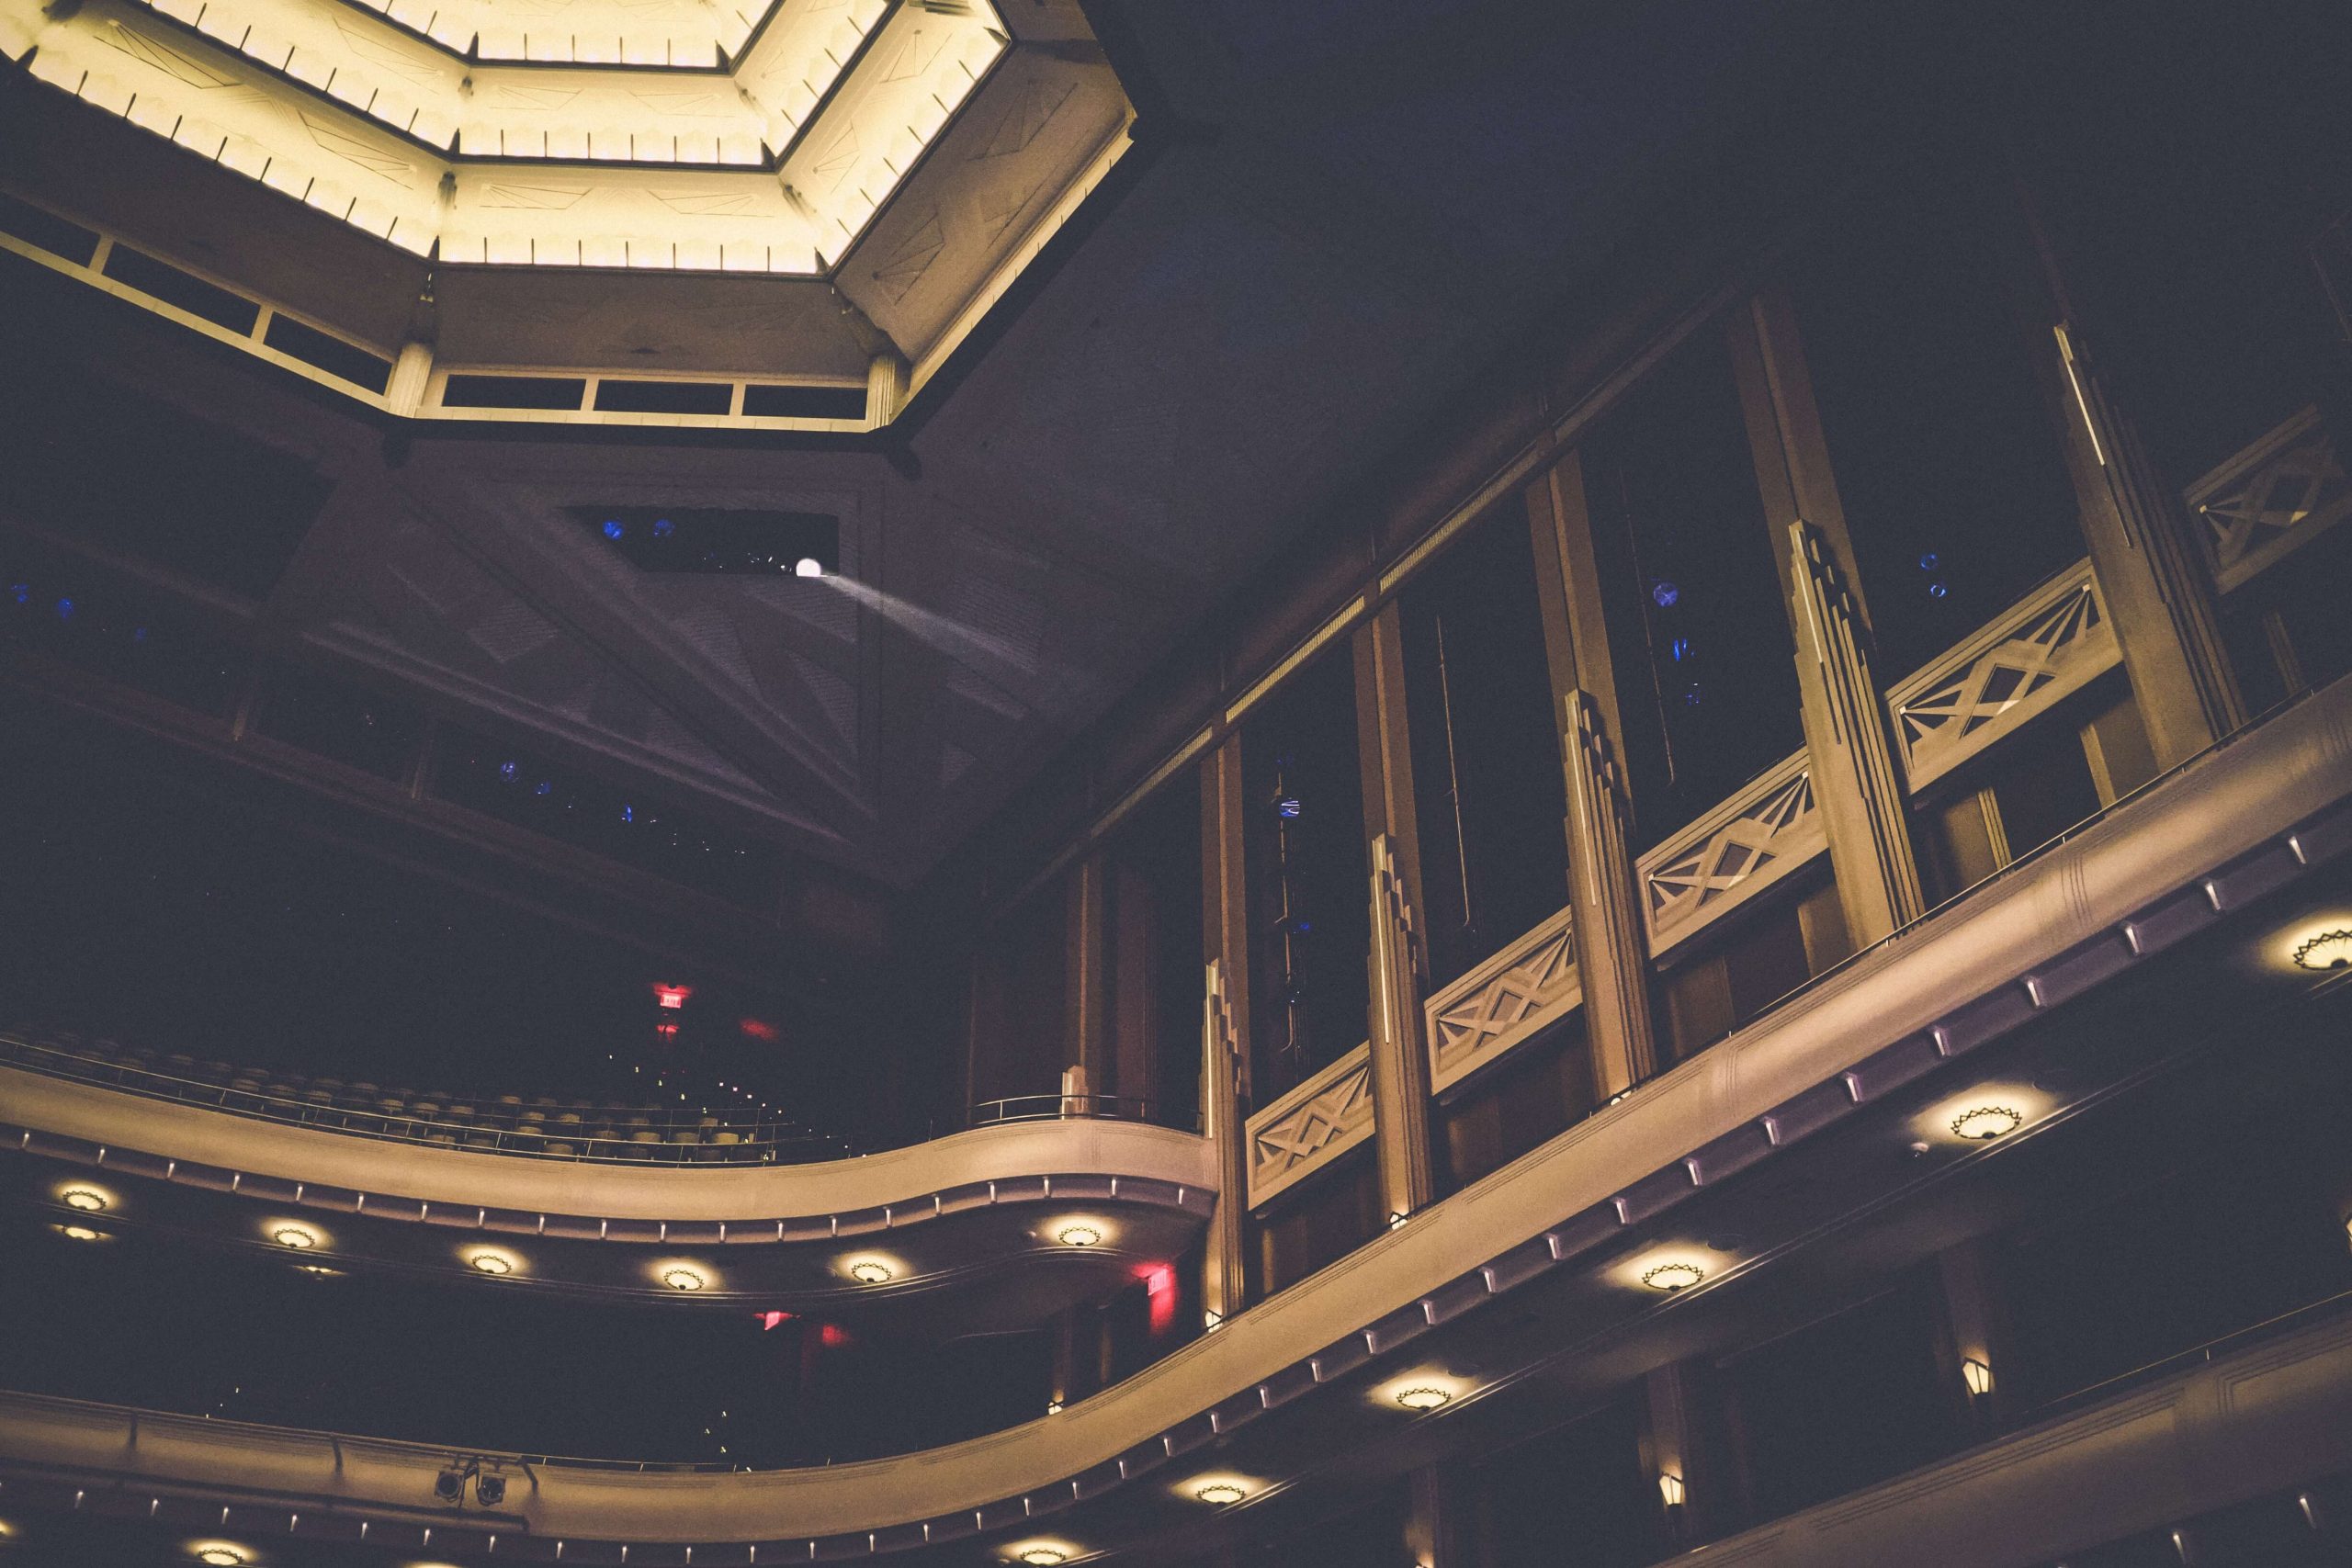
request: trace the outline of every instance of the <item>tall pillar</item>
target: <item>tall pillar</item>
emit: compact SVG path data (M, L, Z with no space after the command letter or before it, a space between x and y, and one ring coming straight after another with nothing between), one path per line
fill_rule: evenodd
M1428 965L1416 926L1419 887L1418 834L1397 605L1391 600L1360 628L1354 639L1360 756L1370 864L1371 938L1368 964L1370 1075L1375 1118L1374 1139L1385 1213L1394 1218L1411 1214L1435 1199L1436 1186L1422 1005Z
M1411 908L1390 837L1384 833L1373 839L1371 879L1372 919L1370 965L1371 1016L1370 1077L1375 1117L1375 1139L1383 1202L1392 1223L1426 1206L1437 1195L1430 1134L1429 1063L1424 1040L1419 960Z
M1570 452L1527 491L1539 599L1566 784L1570 921L1597 1091L1604 1099L1650 1076L1656 1066L1645 934L1630 832L1631 800L1615 747L1618 720L1614 683L1578 457Z
M1885 705L1871 672L1859 606L1828 551L1822 532L1800 518L1787 525L1787 551L1795 583L1792 597L1804 723L1815 798L1822 814L1844 914L1854 947L1866 946L1925 913L1925 907Z
M1813 790L1823 819L1849 933L1855 947L1866 946L1923 913L1925 908L1886 707L1871 665L1871 640L1849 538L1791 307L1782 292L1766 289L1733 318L1728 341L1767 522L1773 533L1794 635L1801 701Z
M1658 1495L1671 1545L1681 1550L1704 1540L1733 1516L1732 1501L1725 1492L1729 1478L1710 1462L1716 1451L1704 1442L1706 1413L1701 1405L1695 1368L1688 1363L1672 1363L1652 1370L1645 1377L1641 1426L1644 1465Z
M1107 986L1108 976L1104 886L1106 860L1099 849L1080 861L1066 883L1066 1040L1069 1043L1069 1065L1078 1070L1069 1090L1080 1095L1096 1096L1121 1093L1112 1055Z
M1429 1464L1408 1473L1408 1506L1405 1527L1405 1545L1408 1561L1418 1568L1466 1568L1474 1561L1466 1502L1459 1473L1448 1467Z
M2210 573L2188 532L2189 522L2181 497L2162 481L2134 426L2118 409L2101 375L2088 360L2079 337L2062 318L2042 352L2056 362L2075 417L2066 421L2068 463L2081 507L2084 531L2101 599L2110 617L2137 705L2160 770L2177 765L2244 723L2244 706L2221 636Z
M1650 1077L1657 1066L1647 986L1646 942L1628 834L1630 807L1597 703L1583 690L1573 690L1561 701L1561 748L1566 784L1571 924L1598 1094L1603 1100Z
M2006 1318L1982 1240L1972 1240L1944 1250L1937 1259L1956 1365L1952 1370L1977 1425L1988 1428L1998 1425L2006 1395L2005 1374L2010 1371Z
M1247 1211L1247 1119L1250 1103L1248 935L1243 869L1244 799L1238 735L1233 735L1203 760L1204 943L1206 960L1203 1040L1203 1128L1216 1153L1220 1194L1206 1234L1202 1301L1213 1323L1239 1313L1247 1300L1244 1221Z

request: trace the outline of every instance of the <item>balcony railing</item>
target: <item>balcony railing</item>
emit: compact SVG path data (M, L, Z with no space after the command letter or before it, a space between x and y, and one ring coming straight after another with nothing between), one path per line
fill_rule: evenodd
M669 1109L551 1099L487 1098L374 1091L373 1086L300 1087L235 1068L215 1071L69 1046L0 1033L0 1062L55 1078L104 1085L110 1089L355 1136L543 1159L676 1165L799 1164L847 1157L859 1152L846 1140L785 1122L718 1115L698 1108Z

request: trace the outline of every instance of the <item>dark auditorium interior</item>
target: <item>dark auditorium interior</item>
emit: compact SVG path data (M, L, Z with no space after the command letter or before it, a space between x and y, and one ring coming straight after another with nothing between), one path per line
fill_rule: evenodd
M2352 19L2327 0L2141 6L1446 0L0 0L0 1568L738 1568L826 1562L888 1568L2347 1568L2352 1543Z

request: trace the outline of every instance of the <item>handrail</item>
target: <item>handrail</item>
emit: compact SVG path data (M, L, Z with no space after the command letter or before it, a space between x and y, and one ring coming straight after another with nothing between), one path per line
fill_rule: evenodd
M239 1072L227 1083L181 1077L133 1061L96 1058L69 1048L0 1033L0 1060L47 1077L96 1084L148 1098L176 1100L226 1112L370 1138L537 1158L597 1163L722 1165L808 1163L847 1157L857 1152L847 1140L786 1122L720 1117L700 1108L681 1111L650 1107L591 1107L587 1112L561 1103L544 1110L623 1122L618 1134L592 1132L585 1119L579 1126L548 1121L534 1128L522 1125L522 1112L544 1108L501 1103L481 1117L365 1106L341 1095L321 1100L239 1086L266 1074ZM724 1133L740 1142L705 1142L703 1134Z
M1158 1123L1154 1102L1146 1098L1087 1093L1047 1093L1003 1097L974 1103L966 1113L964 1127L973 1128L1007 1122L1065 1119L1103 1119ZM1176 1130L1198 1131L1197 1115L1189 1127Z

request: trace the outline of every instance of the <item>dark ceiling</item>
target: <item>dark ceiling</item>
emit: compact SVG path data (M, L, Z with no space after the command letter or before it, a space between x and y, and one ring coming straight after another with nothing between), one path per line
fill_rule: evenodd
M1718 138L1806 64L1822 15L1704 0L1668 6L1212 0L1089 7L1139 107L1140 156L901 430L876 446L555 439L528 426L390 438L350 412L135 321L67 333L8 313L21 376L67 358L299 457L333 489L275 585L245 604L268 642L617 777L661 782L825 862L902 888L913 883L1210 613L1429 426L1538 320L1569 311L1636 214L1674 196ZM641 573L577 525L567 509L606 504L798 511L839 516L845 584Z

